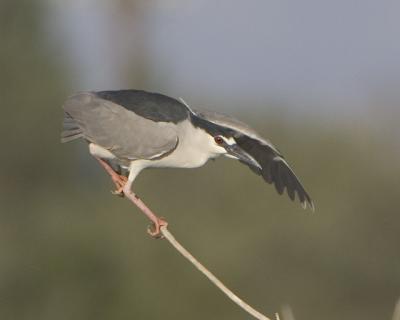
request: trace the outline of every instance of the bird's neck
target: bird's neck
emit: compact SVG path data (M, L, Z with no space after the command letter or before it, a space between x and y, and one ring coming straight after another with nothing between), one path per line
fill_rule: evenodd
M154 162L154 166L161 167L192 168L199 167L205 164L210 158L214 158L220 155L221 151L216 147L212 136L211 136L204 130L198 127L194 127L190 122L182 122L177 125L177 130L179 141L176 149L172 153L165 157Z

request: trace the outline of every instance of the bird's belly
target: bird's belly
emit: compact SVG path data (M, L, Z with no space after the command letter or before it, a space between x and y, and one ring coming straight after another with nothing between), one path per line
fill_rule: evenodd
M154 160L144 160L148 163L144 167L154 167L189 168L194 168L199 167L203 165L207 162L208 158L204 153L199 152L195 149L191 150L177 148L174 152L162 158ZM90 153L94 156L102 159L113 160L117 160L116 156L108 150L94 143L89 143L89 149ZM122 163L117 163L127 169L130 165L126 166Z
M199 167L205 164L209 158L208 156L195 150L191 151L185 150L184 151L177 148L174 152L167 156L163 158L156 160L152 160L152 167L162 167L183 168L194 168Z

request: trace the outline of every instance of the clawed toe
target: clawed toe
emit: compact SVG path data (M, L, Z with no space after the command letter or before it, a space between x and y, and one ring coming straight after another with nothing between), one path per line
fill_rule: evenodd
M116 195L120 197L124 197L124 190L123 192L124 187L128 180L127 177L120 175L116 176L118 177L113 178L113 181L116 187L116 190L110 192L114 195Z
M113 190L110 192L114 195L118 196L122 198L124 197L123 187L119 188L115 190Z
M163 239L164 237L161 231L161 227L166 227L168 226L168 222L162 218L158 218L158 220L157 221L152 223L152 225L148 227L147 231L150 236L156 239Z

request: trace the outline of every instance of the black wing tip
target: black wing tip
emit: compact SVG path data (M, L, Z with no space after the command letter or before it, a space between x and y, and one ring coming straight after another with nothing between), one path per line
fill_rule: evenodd
M298 189L294 190L297 195L301 205L303 209L307 209L308 206L312 212L315 212L315 206L313 201L307 192L298 180Z
M246 135L241 135L236 141L242 149L248 153L262 166L261 170L245 163L254 172L262 177L268 184L273 184L278 194L282 195L286 191L290 199L295 202L296 196L304 209L308 207L313 211L315 211L315 205L295 174L280 152L275 147L264 142L248 136Z
M276 190L280 195L284 194L285 189L287 194L292 201L295 201L296 195L303 209L310 208L312 212L315 212L315 206L311 198L306 191L290 167L285 160L280 156L274 157L274 163L268 168L263 176L266 181L274 184ZM265 178L270 175L270 182Z
M302 208L306 210L307 209L307 205L311 210L313 212L315 212L315 207L314 202L310 199L308 199L302 202L301 203Z
M312 212L315 212L315 205L313 201L306 191L304 189L302 190L292 190L291 188L290 192L287 186L286 187L286 193L289 197L291 201L295 202L296 198L296 194L301 206L306 211L307 207L311 209ZM284 193L282 192L278 194L282 195Z

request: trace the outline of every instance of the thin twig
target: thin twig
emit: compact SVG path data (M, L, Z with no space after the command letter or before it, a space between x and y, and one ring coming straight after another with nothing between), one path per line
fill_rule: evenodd
M228 288L215 276L206 268L189 252L181 245L169 231L166 226L161 226L161 232L165 238L170 244L188 260L201 272L216 286L227 296L240 307L255 318L261 320L269 320L271 319L256 310L241 299L236 295Z
M396 304L392 319L393 320L400 320L400 298L399 298Z
M282 312L281 312L283 320L295 320L295 318L292 310L290 306L288 305L284 305L282 308Z

